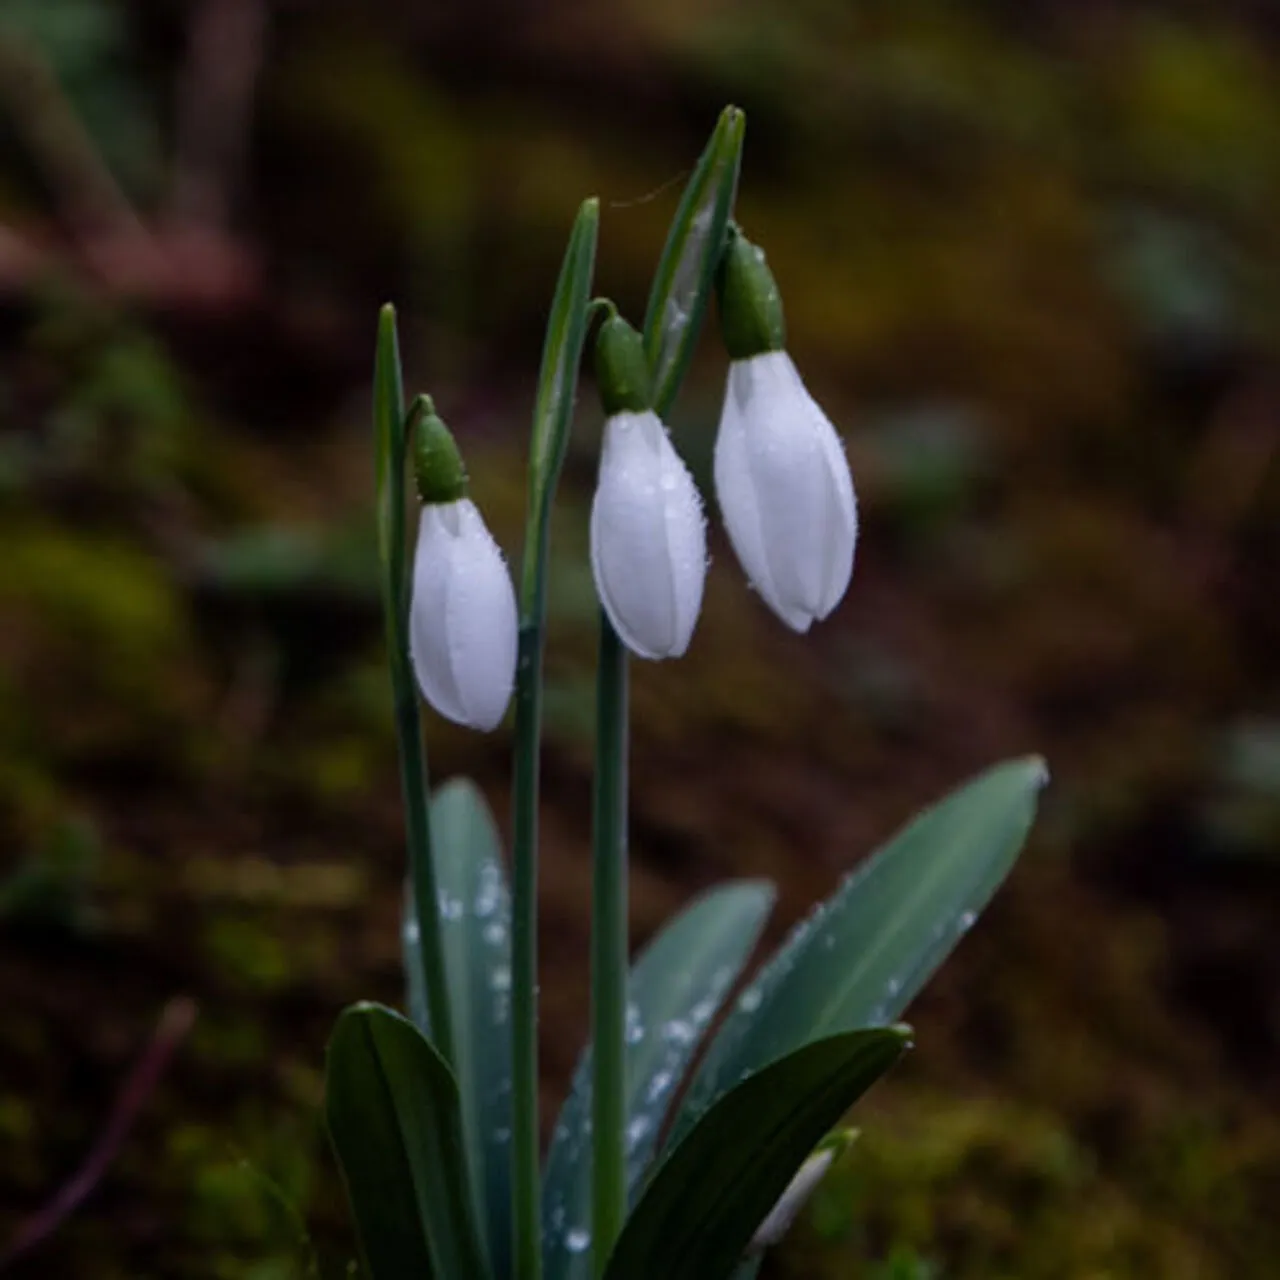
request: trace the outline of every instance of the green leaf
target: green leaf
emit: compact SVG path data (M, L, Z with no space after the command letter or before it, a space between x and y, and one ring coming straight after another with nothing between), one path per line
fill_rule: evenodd
M330 1041L326 1067L326 1118L351 1203L364 1256L372 1280L452 1280L456 1277L488 1277L490 1272L477 1227L465 1162L458 1093L455 1080L444 1060L413 1024L388 1008L360 1003L342 1012Z
M387 304L380 310L376 344L373 388L375 444L376 518L382 573L381 588L388 618L403 614L406 567L404 503L405 412L403 384L394 306Z
M435 905L437 896L426 796L427 770L416 679L411 667L407 634L405 515L405 456L406 440L403 386L394 307L387 305L380 311L375 355L373 405L375 440L376 516L381 567L380 591L382 598L406 824L412 894L418 908L421 940L412 957L418 970L410 977L425 1004L442 1010L449 1005ZM436 1040L447 1062L453 1057L452 1018Z
M724 1280L734 1274L754 1234L817 1144L873 1082L894 1064L907 1044L908 1028L896 1027L848 1032L811 1043L751 1075L723 1095L669 1153L646 1186L619 1239L605 1272L605 1280Z
M481 792L467 779L456 779L441 787L432 798L431 819L444 957L450 995L457 1081L474 1198L486 1235L495 1275L507 1275L510 1258L510 1154L511 1132L510 993L510 903L497 827ZM420 937L410 892L406 894L403 942L411 1018L425 1034L431 1034L421 976Z
M664 1119L693 1054L755 946L775 897L772 886L761 881L722 885L699 897L657 935L633 965L628 984L627 1110L628 1124L627 1179L633 1194L651 1161ZM590 1050L581 1057L570 1093L557 1122L547 1160L543 1220L545 1274L549 1280L585 1280L591 1270L590 1250L570 1247L583 1241L591 1209L591 1148L587 1126L592 1114Z
M645 349L653 375L654 404L659 415L666 415L682 380L701 329L736 193L745 127L743 111L726 106L684 192L671 227L651 290L644 320Z
M556 483L566 451L587 324L598 233L599 202L592 197L581 204L568 244L549 315L534 411L530 463L530 491L535 497L530 517L544 508Z
M679 1114L670 1141L675 1142L708 1106L740 1077L810 1041L859 1027L892 1023L969 928L1011 868L1026 838L1047 773L1042 759L1030 758L998 765L919 816L847 879L835 895L800 925L743 995L708 1051Z
M540 761L542 691L551 508L568 441L589 314L599 217L598 201L590 198L581 205L567 246L548 321L534 411L530 450L528 500L519 588L520 622L515 695L516 743L512 792L513 829L512 1018L509 1058L512 1065L512 1229L515 1270L521 1275L537 1276L539 1260L539 1103L537 1025L537 932L538 784Z

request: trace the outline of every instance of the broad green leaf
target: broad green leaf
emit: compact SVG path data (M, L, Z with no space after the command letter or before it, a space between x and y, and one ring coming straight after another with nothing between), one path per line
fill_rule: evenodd
M734 1274L759 1224L765 1219L813 1149L871 1084L893 1065L907 1044L908 1028L896 1027L847 1032L808 1044L741 1081L719 1099L659 1164L626 1224L605 1270L605 1280L723 1280Z
M744 112L734 107L726 107L683 194L652 284L644 322L645 349L654 378L654 403L659 415L667 414L692 356L705 314L735 197L745 128Z
M772 886L762 882L740 882L717 887L696 900L658 934L633 965L628 984L627 1045L628 1118L627 1179L633 1194L651 1161L666 1114L692 1056L757 941L775 896ZM591 1215L591 1150L588 1127L591 1115L591 1057L588 1049L580 1060L571 1090L556 1125L547 1163L543 1202L544 1267L548 1280L585 1280L591 1272L591 1255L583 1245Z
M475 1202L486 1233L495 1275L507 1275L510 1256L510 1144L511 1140L510 1001L510 904L497 828L483 796L468 779L455 779L438 790L431 800L431 818L444 957L450 993L457 1080ZM431 1035L417 952L421 941L411 894L406 892L404 933L405 969L408 978L410 1016L424 1033Z
M707 1053L680 1111L671 1139L674 1143L721 1093L747 1072L755 1070L810 1041L863 1026L892 1023L969 928L1011 868L1026 838L1047 773L1042 759L1030 758L998 765L920 815L846 880L837 893L802 923L741 997Z
M599 221L599 202L593 197L582 203L570 236L549 315L534 410L530 465L530 491L535 497L533 519L554 488L566 450L587 326Z
M326 1067L326 1119L347 1189L371 1280L451 1280L462 1276L482 1279L491 1275L478 1230L466 1168L458 1094L454 1077L436 1050L408 1020L385 1007L359 1003L341 1014L329 1044Z

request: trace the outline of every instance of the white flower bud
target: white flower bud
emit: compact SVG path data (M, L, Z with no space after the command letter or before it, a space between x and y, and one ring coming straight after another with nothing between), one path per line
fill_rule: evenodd
M444 718L483 731L493 730L503 718L513 687L517 647L517 610L511 579L501 553L473 502L465 497L451 502L425 504L422 508L414 563L409 628L412 663L424 697Z
M852 571L858 523L855 495L844 449L830 421L808 393L786 351L775 350L732 361L715 449L714 474L719 505L733 548L754 588L789 627L802 633L833 610L846 591Z
M757 1229L747 1249L748 1255L777 1244L786 1234L833 1162L840 1149L836 1145L819 1149L809 1157L797 1172L777 1203Z
M700 609L707 567L705 525L701 502L691 475L677 454L661 421L653 411L622 411L606 419L598 482L593 502L590 529L592 567L598 596L614 628L629 649L642 658L658 659L682 655L688 647Z

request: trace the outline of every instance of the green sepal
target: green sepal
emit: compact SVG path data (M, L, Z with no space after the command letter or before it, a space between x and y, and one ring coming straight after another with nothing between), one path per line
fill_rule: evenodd
M642 412L652 408L652 378L640 333L622 317L613 314L602 324L597 336L595 352L595 369L600 397L606 418L622 412Z
M760 354L785 349L785 325L780 293L762 249L752 243L735 228L731 230L717 274L716 282L722 337L731 360L747 359Z
M466 496L468 489L466 469L452 433L436 412L432 398L427 395L418 395L409 410L406 430L412 441L415 480L420 500L427 505L452 503Z

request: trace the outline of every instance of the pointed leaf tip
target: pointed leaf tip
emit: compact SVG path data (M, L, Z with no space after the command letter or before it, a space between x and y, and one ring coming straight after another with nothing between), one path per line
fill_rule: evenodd
M456 1081L444 1059L410 1022L383 1006L364 1001L343 1011L334 1028L326 1055L325 1112L332 1143L339 1161L369 1272L375 1277L467 1275L486 1280L492 1275L470 1195Z
M1051 782L1051 773L1046 760L1040 755L1029 755L1024 761L1033 773L1036 785L1042 790Z
M585 339L598 233L599 199L591 197L581 203L570 234L548 319L534 411L530 459L530 512L540 518L554 491L567 444L576 393L579 366Z
M716 267L719 261L736 194L746 117L736 106L723 109L715 128L685 188L652 283L644 323L645 346L654 376L654 406L661 415L669 410L687 369L704 317Z
M994 767L922 812L851 875L819 911L801 923L740 999L707 1052L679 1112L669 1143L675 1143L705 1109L742 1075L816 1037L895 1020L950 951L969 930L1014 863L1028 833L1047 771L1041 758L1027 756Z

